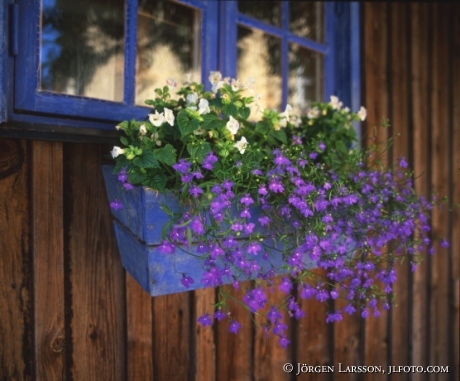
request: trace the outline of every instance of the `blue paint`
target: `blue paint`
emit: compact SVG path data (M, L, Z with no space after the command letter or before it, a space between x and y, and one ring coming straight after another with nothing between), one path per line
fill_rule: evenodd
M19 39L8 46L7 28L9 13L4 10L11 1L3 0L1 4L0 18L4 38L0 50L0 122L11 122L18 126L23 125L25 130L39 130L41 125L56 126L57 131L63 126L74 128L76 134L87 134L87 129L100 130L112 130L119 121L129 119L145 119L149 109L135 105L135 72L137 44L137 0L127 0L126 25L126 50L124 99L121 103L42 91L38 91L40 83L40 38L39 33L41 0L18 0L17 24L32 26L19 29ZM329 101L330 95L336 95L355 111L360 107L361 74L360 59L360 3L336 2L325 2L325 39L324 43L297 36L289 31L289 2L282 2L283 11L282 24L280 28L240 13L236 1L184 0L180 3L200 9L203 13L202 34L202 79L209 91L210 85L206 79L211 70L219 70L226 76L237 77L237 24L258 28L281 39L282 57L281 68L283 80L283 109L288 98L289 60L289 44L294 43L325 55L324 101ZM53 48L53 32L48 30L49 43L42 54L59 54L58 49ZM14 60L15 77L7 75L9 62ZM17 49L18 55L15 59L7 54ZM46 1L45 5L53 5L53 0Z
M150 295L155 296L204 288L202 283L204 258L200 258L196 243L192 243L190 249L180 245L173 255L163 254L157 249L162 240L163 227L169 222L169 215L161 209L161 203L165 204L171 209L177 212L179 208L179 201L170 193L163 194L144 187L137 187L130 191L125 191L113 173L113 166L103 166L103 172L109 199L111 201L117 198L123 203L124 207L116 211L112 209L112 214L117 219L114 223L114 227L122 262L125 268ZM268 237L265 242L268 246L275 247L268 259L263 259L261 255L252 257L263 269L268 271L273 268L277 275L287 273L281 254L278 250L282 250L282 245L277 245ZM196 281L188 290L181 283L183 274L190 276ZM303 259L307 268L313 268L317 265L306 255ZM234 279L230 277L223 277L223 284L232 283ZM253 220L257 220L258 216L254 207L251 211ZM242 281L252 279L244 276L238 279ZM265 230L262 234L269 235L269 231ZM241 235L240 239L247 238Z

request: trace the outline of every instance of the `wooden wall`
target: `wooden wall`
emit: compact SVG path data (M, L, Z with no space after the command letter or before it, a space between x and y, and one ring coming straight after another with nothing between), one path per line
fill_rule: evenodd
M393 374L391 380L457 380L459 376L459 282L460 212L447 209L432 211L433 236L445 236L452 242L449 248L437 247L437 255L427 257L417 272L412 273L407 265L400 266L397 287L399 305L377 318L347 317L337 325L325 324L325 307L315 301L304 302L307 318L293 325L292 334L295 338L288 350L280 349L276 339L267 339L262 331L251 324L251 317L241 310L235 314L244 327L239 335L229 334L227 324L217 324L211 329L195 325L196 318L206 311L215 298L214 289L151 298L124 272L119 259L100 167L110 147L104 145L19 140L0 138L0 380L136 381L141 380L388 380L388 374L344 374L337 371L337 365L430 365L449 366L449 374L407 373ZM387 161L405 156L420 177L416 179L416 189L428 195L448 196L453 202L460 203L460 9L458 5L426 3L365 3L363 23L364 103L369 112L367 130L384 118L391 119L390 133L399 134ZM336 365L336 373L303 374L299 377L282 372L282 364ZM386 133L381 132L375 138L382 139Z

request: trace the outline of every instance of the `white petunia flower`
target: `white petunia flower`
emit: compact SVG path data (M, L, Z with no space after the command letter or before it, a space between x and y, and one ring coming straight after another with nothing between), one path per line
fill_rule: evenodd
M198 106L199 110L199 114L206 114L210 112L209 101L203 98L201 99L200 100Z
M330 98L331 100L329 104L336 110L340 110L342 106L342 102L340 102L338 97L333 95Z
M196 104L198 100L198 95L195 93L190 93L192 94L188 94L186 98L187 102L187 104Z
M169 126L173 126L174 125L175 117L173 111L167 108L164 108L164 113L165 121L171 125Z
M160 115L156 109L155 114L149 114L149 120L154 126L158 127L162 125L164 121L164 116L162 112Z
M218 83L222 78L222 74L218 71L211 71L210 73L209 80L213 85Z
M364 121L366 119L367 115L367 111L362 105L361 107L357 114L361 121Z
M112 157L115 158L121 154L124 154L125 150L117 146L114 146L112 151L111 152Z
M244 153L248 145L248 143L245 137L244 136L241 138L242 139L233 145L239 150L239 151L242 155Z
M320 112L318 108L317 107L313 107L315 108L309 110L307 114L307 116L309 119L313 119L318 117Z
M200 127L192 132L196 135L201 135L205 133L206 131L206 130Z
M142 124L139 129L140 134L142 135L146 135L147 131L145 124Z
M226 125L226 127L233 135L236 134L239 128L239 122L231 116L230 115L229 120Z

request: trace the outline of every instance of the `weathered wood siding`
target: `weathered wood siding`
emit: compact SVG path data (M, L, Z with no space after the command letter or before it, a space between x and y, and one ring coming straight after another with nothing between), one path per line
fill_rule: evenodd
M204 329L195 323L197 317L206 311L217 295L214 289L151 298L124 272L119 259L100 167L111 147L91 144L0 139L0 380L142 381L147 380L389 380L388 374L338 374L338 365L430 365L449 366L448 374L404 373L392 375L391 380L457 380L459 376L459 285L460 209L432 210L433 236L446 236L452 244L448 249L436 245L437 254L426 258L414 274L407 264L401 265L396 288L399 306L383 313L380 318L346 317L340 324L325 324L325 306L315 301L302 302L308 317L294 324L291 332L295 339L288 350L280 349L276 339L266 338L262 330L251 325L251 317L243 310L235 312L243 327L239 336L228 333L227 323ZM365 3L363 15L363 76L364 104L368 109L367 131L372 135L372 126L387 118L391 120L391 127L374 137L381 140L389 134L398 135L393 148L386 158L389 163L404 155L418 175L415 188L427 195L448 196L453 203L460 203L460 5L441 3ZM336 373L285 374L281 366L286 362L314 365L335 365Z

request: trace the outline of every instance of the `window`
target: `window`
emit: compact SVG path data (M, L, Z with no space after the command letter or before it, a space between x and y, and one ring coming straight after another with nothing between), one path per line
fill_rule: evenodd
M24 131L55 131L79 135L101 135L113 130L114 124L123 119L145 118L147 110L143 105L144 100L153 96L155 88L164 85L166 78L173 77L180 83L188 72L196 80L206 82L210 70L219 70L226 76L237 77L244 81L252 77L256 80L256 91L265 94L265 107L282 108L288 103L299 110L306 109L311 101L324 99L333 94L339 95L346 103L351 104L352 84L359 90L359 61L352 62L351 48L359 49L358 18L358 4L348 3L289 1L138 0L19 0L4 11L10 45L4 51L0 73L14 72L14 76L4 76L3 89L8 101L2 107L0 131L18 128Z

